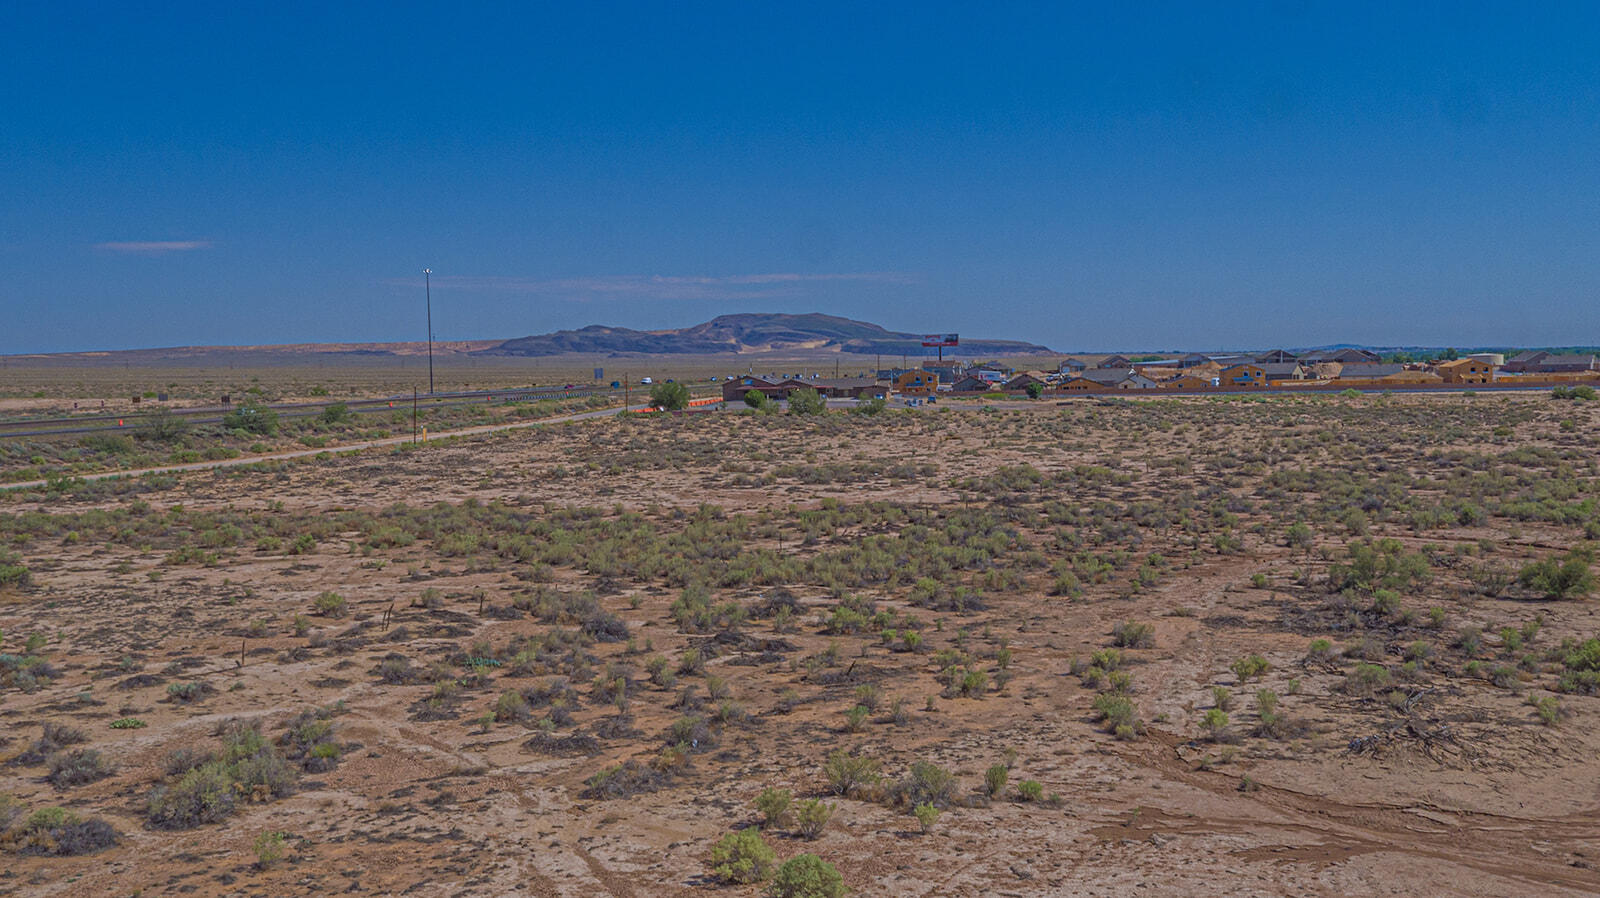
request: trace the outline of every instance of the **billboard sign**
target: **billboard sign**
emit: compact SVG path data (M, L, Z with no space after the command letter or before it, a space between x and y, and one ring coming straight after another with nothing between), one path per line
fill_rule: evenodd
M922 345L925 347L953 347L959 345L958 334L951 333L949 334L940 334L924 335L922 339Z

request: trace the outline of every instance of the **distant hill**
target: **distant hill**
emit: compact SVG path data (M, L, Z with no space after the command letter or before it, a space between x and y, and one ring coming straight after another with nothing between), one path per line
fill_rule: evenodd
M476 353L484 355L544 356L574 353L625 354L694 354L751 353L804 350L864 354L923 354L922 335L889 331L875 324L835 316L814 313L808 314L727 314L693 327L653 331L644 331L596 325L509 340ZM1053 353L1048 347L1020 341L963 339L960 346L944 350L946 355L1014 356Z

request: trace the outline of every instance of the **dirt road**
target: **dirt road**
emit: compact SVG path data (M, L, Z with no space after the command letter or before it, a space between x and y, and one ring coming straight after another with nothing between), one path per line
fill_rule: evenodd
M356 442L332 448L303 449L225 459L78 475L81 480L90 481L117 478L130 478L153 474L209 470L328 454L342 454L411 443L414 437L406 436ZM516 429L524 429L621 414L625 409L619 407L575 413L532 421L467 427L435 435L433 439L467 436ZM32 489L48 485L48 481L41 479L0 485L0 491ZM647 406L631 406L626 410L637 411Z

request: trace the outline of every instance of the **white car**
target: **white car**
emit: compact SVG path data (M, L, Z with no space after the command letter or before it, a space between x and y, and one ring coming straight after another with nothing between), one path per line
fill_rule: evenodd
M640 382L644 385L649 385L653 384L653 379L647 376L642 378Z

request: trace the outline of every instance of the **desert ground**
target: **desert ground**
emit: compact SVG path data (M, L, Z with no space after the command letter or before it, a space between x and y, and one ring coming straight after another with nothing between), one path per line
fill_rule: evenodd
M1600 404L1540 394L1297 396L942 404L938 408L809 416L732 411L597 420L437 442L426 447L0 492L0 895L756 896L766 885L711 862L719 840L748 828L777 860L816 854L858 895L1600 895L1600 623L1590 565L1600 533Z

